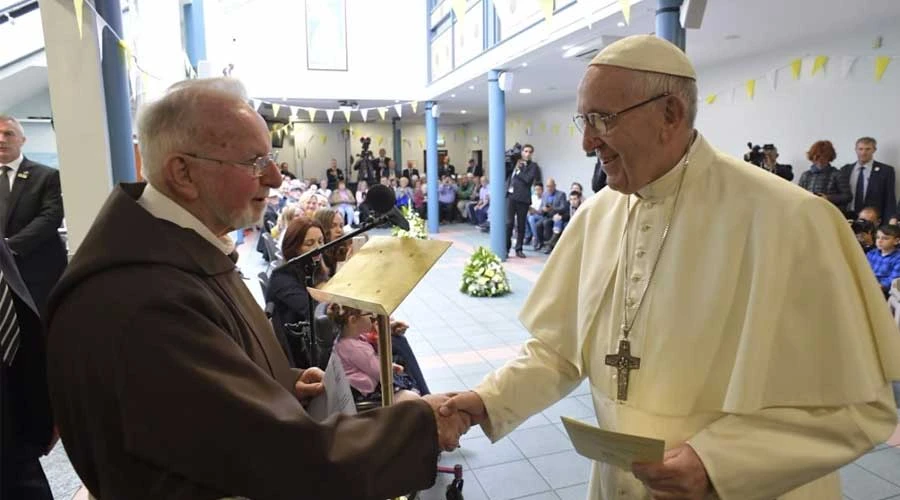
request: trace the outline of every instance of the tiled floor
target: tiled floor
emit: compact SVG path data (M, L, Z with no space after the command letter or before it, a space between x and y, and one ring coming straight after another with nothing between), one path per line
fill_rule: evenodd
M512 358L528 335L516 318L520 307L541 269L546 256L526 250L527 259L512 258L505 265L513 292L505 297L475 299L458 292L458 285L464 261L477 245L489 246L487 235L460 224L441 228L439 237L455 243L401 306L395 315L412 326L407 334L433 393L474 387L485 374ZM559 422L559 416L566 415L596 424L587 387L583 384L568 397L528 420L508 437L492 445L478 428L473 428L462 440L460 450L441 456L442 465L460 464L464 467L465 499L585 500L590 463L575 453ZM841 471L845 497L854 500L900 499L900 431L889 441L894 446L882 445ZM255 276L263 265L251 240L242 246L240 265L247 276ZM439 475L436 486L418 496L424 500L441 500L451 475ZM66 491L72 482L71 473L54 475L54 491ZM247 282L258 299L260 293L255 281ZM64 461L64 455L55 450L56 462Z

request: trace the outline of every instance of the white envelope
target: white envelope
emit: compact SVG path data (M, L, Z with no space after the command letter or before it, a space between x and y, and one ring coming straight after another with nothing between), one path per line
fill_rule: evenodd
M594 460L610 464L630 471L632 463L637 462L657 463L662 462L665 449L665 441L657 439L607 431L574 419L562 416L562 422L577 452L581 455Z

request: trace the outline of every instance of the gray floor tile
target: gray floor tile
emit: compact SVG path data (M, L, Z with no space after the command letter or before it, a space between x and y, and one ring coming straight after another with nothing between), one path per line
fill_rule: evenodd
M508 439L504 439L492 444L487 437L481 437L461 441L460 453L465 459L470 468L474 469L521 460L525 458L516 446Z
M589 479L591 468L591 461L579 455L573 450L560 453L547 455L529 459L533 466L537 469L552 488L557 489L583 483Z
M551 423L542 413L538 413L529 418L517 427L517 430L528 429L537 427L544 426L551 424Z
M590 395L590 383L587 378L580 383L578 387L576 387L570 395L573 396Z
M461 379L468 389L473 389L477 387L483 380L486 375L478 374L470 374L466 375L461 375L459 378Z
M900 486L900 449L889 447L879 451L867 454L857 460L855 464L863 468L896 485Z
M854 464L850 464L842 468L840 471L843 493L855 500L881 500L893 496L900 495L900 487L885 480Z
M496 347L506 345L506 342L496 335L492 334L485 334L483 335L478 335L466 337L465 340L467 344L474 348Z
M559 497L553 492L546 492L533 495L529 495L524 497L520 497L515 500L559 500Z
M525 496L549 491L550 487L528 461L515 462L473 470L474 473L485 492L491 500L498 500L513 499Z
M469 429L467 433L461 436L461 440L468 440L476 438L486 436L481 426L474 426Z
M453 376L454 377L449 377L433 379L428 379L427 382L432 393L457 392L466 388L465 384L457 377Z
M482 362L457 365L450 366L451 370L458 376L469 375L485 375L495 369L487 361L482 361Z
M588 483L584 483L582 484L556 490L557 495L559 496L561 500L586 500L588 493Z
M595 411L590 407L585 406L582 402L575 398L570 397L564 398L542 412L552 423L560 423L560 416L564 416L576 419L593 416Z
M517 430L511 433L510 437L522 453L529 458L537 457L562 451L572 450L573 447L567 436L562 433L555 425L547 425L549 426L536 427L531 429Z

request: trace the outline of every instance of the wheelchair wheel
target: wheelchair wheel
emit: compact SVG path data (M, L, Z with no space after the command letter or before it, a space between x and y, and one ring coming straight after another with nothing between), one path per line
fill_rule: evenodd
M464 500L462 491L463 485L463 479L455 479L451 484L447 486L446 495L446 500Z

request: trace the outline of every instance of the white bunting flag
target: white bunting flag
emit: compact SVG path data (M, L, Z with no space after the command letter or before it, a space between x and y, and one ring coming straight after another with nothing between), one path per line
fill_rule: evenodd
M386 116L387 111L387 107L378 107L377 110L379 114L382 121L384 121Z
M401 117L402 115L402 104L395 104L394 107L394 109L398 117Z
M367 120L367 116L369 109L361 109L359 110L362 117L363 122L366 122Z
M842 58L841 67L841 72L842 78L848 78L858 58L857 56L846 56Z
M306 112L308 113L309 119L310 122L314 122L317 111L315 108L305 108Z
M291 116L291 117L295 117L298 115L299 111L300 108L296 106L290 106Z
M779 69L777 68L768 72L766 76L768 81L771 85L773 91L776 90L777 86L777 78Z
M332 123L335 110L329 109L330 110L325 110L327 118L329 123Z
M417 109L418 103L417 101L412 101L410 104L413 114L417 113Z

